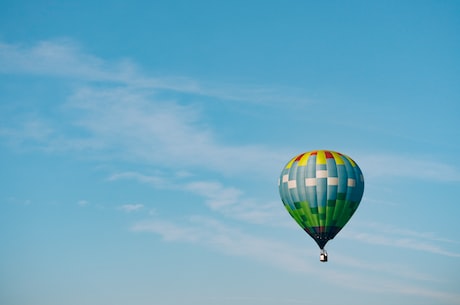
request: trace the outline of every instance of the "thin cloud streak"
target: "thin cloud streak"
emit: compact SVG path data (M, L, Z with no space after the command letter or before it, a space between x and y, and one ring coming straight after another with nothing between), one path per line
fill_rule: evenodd
M166 189L183 192L187 192L191 194L200 196L203 200L206 206L211 210L227 217L243 221L247 223L274 226L292 227L292 223L288 218L280 202L248 197L243 190L230 186L225 186L220 182L214 181L190 180L189 176L183 177L178 173L167 178L163 174L159 173L156 175L147 175L136 172L119 172L111 175L107 181L115 181L127 179L136 181L147 184L155 188L162 189Z
M196 181L185 184L184 189L201 196L205 199L205 203L211 210L216 211L224 215L250 223L280 226L285 224L279 221L284 218L282 205L278 202L266 202L262 200L254 198L247 198L242 190L232 187L226 187L217 182L203 181Z
M341 237L355 240L369 244L407 249L424 252L443 255L446 256L456 258L460 257L460 253L453 252L445 249L438 243L458 243L458 242L447 239L437 237L434 233L422 232L415 232L411 230L396 228L384 224L372 223L363 224L363 230L358 231L348 230L341 233Z
M192 243L211 248L227 255L247 257L259 262L263 262L278 268L291 272L309 275L313 274L318 280L337 285L363 291L372 291L378 293L391 292L406 295L423 295L429 298L452 301L459 297L455 294L439 291L433 291L415 286L408 286L401 280L388 280L376 279L370 283L369 278L370 274L366 273L366 278L362 277L356 270L356 265L343 258L340 260L342 268L352 268L356 271L352 274L339 270L325 270L305 259L306 255L310 250L299 251L299 247L293 246L287 243L251 235L233 227L231 228L215 220L198 216L194 216L180 222L180 226L173 222L162 220L152 220L136 222L131 228L131 232L142 233L150 233L161 236L166 242L181 242ZM399 268L393 266L385 271L399 277L427 281L438 281L425 275L407 270L401 273ZM364 264L361 260L358 269L381 272L372 263Z
M215 220L197 216L189 217L188 224L179 226L172 222L160 220L156 221L152 221L138 222L131 227L131 231L136 232L148 232L158 234L167 241L182 242L191 242L211 247L220 252L230 255L243 256L247 256L267 262L272 262L294 272L304 271L315 272L315 267L308 264L306 260L301 259L302 255L296 252L297 250L288 251L289 246L284 243L259 237L252 236L234 228L231 228Z
M193 107L181 105L175 102L162 100L154 93L160 90L170 90L178 93L210 96L225 100L232 99L249 101L266 99L269 104L274 91L260 88L238 90L228 86L204 86L195 81L184 78L152 78L144 75L132 61L126 60L108 62L86 52L73 41L64 39L53 41L43 41L31 46L25 46L0 43L0 73L64 77L81 81L85 86L77 87L63 108L70 117L66 126L56 126L57 122L48 122L38 117L33 120L27 119L18 126L0 127L0 135L21 145L28 143L33 147L52 152L73 151L89 151L95 154L104 152L104 156L110 155L114 158L121 158L154 164L159 163L174 167L200 167L223 173L240 173L251 167L254 173L276 175L280 165L286 162L288 148L274 148L256 144L224 145L210 126L204 124L200 112ZM367 177L405 177L444 182L460 182L460 171L450 165L425 159L417 159L412 156L370 153L359 157L359 163ZM69 137L67 130L81 136ZM92 82L97 82L97 86L91 86ZM286 100L285 92L280 92Z
M423 232L415 231L407 229L395 227L393 226L375 222L369 222L362 224L366 227L375 230L377 230L383 233L388 233L393 235L397 235L407 237L412 237L421 239L426 240L456 244L460 243L459 241L443 238L438 236L433 232Z
M202 167L221 172L227 172L244 171L247 167L261 164L255 169L259 172L266 172L268 167L263 164L280 164L282 157L280 153L271 151L259 145L246 145L232 146L220 144L214 132L207 126L203 124L199 113L190 106L184 106L171 102L163 102L146 93L120 88L101 90L87 88L75 93L68 105L82 114L75 125L86 130L93 137L100 140L111 150L124 151L131 159L140 160L150 163L162 163L174 167L188 166Z
M449 164L431 160L427 157L410 155L412 156L389 154L368 154L359 156L359 164L366 176L371 178L386 177L399 177L424 180L428 180L442 182L460 182L460 173L459 169Z
M64 77L86 81L111 82L116 83L133 85L137 83L142 84L147 84L153 88L157 87L162 88L169 88L160 82L153 79L147 79L142 77L135 64L126 59L116 62L107 62L95 56L85 53L77 43L69 39L62 39L51 41L42 41L32 46L26 46L0 43L0 72L4 73L19 74L28 74L46 76ZM189 85L175 87L189 88Z
M425 242L408 238L404 239L396 239L385 237L387 236L365 233L353 233L353 239L371 244L396 247L433 253L435 254L439 254L451 257L460 257L459 253L450 252L430 243Z
M127 213L135 212L140 210L144 208L144 205L142 204L127 204L120 206L118 209Z
M70 39L41 41L34 45L30 46L0 43L0 73L21 74L28 74L46 76L64 77L89 82L94 81L125 85L139 89L154 89L172 91L212 97L224 100L264 103L288 99L292 102L300 101L304 103L306 99L293 96L288 97L285 92L281 92L271 87L258 87L222 85L205 85L186 77L167 77L155 78L144 75L136 64L128 59L109 62L87 53L74 41ZM291 93L293 88L288 88Z
M122 172L120 173L116 173L111 175L107 180L110 181L115 181L128 179L129 180L135 180L141 183L146 183L158 188L162 188L166 187L167 181L164 177L150 175L146 175L136 172Z

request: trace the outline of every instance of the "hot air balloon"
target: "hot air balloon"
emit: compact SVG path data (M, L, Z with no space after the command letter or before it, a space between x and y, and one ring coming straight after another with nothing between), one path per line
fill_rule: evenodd
M297 155L289 161L282 171L279 180L279 189L282 202L289 213L305 232L313 238L321 250L320 261L327 262L327 253L324 248L328 241L334 238L350 219L358 207L363 195L364 187L364 179L361 171L356 162L346 155L334 151L324 150L316 150Z

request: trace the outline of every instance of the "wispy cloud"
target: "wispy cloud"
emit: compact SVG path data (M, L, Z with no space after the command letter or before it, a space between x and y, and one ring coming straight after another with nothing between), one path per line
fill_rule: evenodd
M366 176L371 178L382 177L400 177L421 180L427 180L443 182L460 182L460 170L451 164L432 160L430 157L422 155L398 155L389 153L385 154L378 154L372 153L370 154L364 154L359 156L359 164Z
M137 172L119 172L121 173L116 173L111 175L108 179L108 181L129 180L134 180L143 183L149 184L155 187L160 188L166 187L169 182L165 177L162 177L158 175L157 176L153 175L147 175Z
M32 204L32 200L28 199L13 197L8 197L7 199L6 197L6 202L10 204L20 205L24 205L27 206L31 204Z
M256 172L266 172L268 167L263 164L281 164L282 154L254 144L240 145L228 145L220 143L216 134L211 128L203 123L199 113L193 106L185 106L172 102L163 102L146 93L124 89L95 90L91 88L86 88L78 91L71 99L69 106L81 112L81 116L75 124L89 133L91 137L97 139L111 151L115 150L125 152L125 157L150 163L160 163L173 167L201 167L220 172L230 172L241 171L252 166Z
M7 73L35 74L41 76L53 76L73 78L80 81L71 96L60 105L66 120L52 121L48 118L26 119L12 126L4 126L0 128L0 134L6 137L16 139L22 144L31 143L49 151L87 150L94 153L103 151L105 155L148 163L160 163L179 168L185 165L189 167L201 167L221 172L232 172L245 170L249 166L254 168L254 173L267 171L267 167L262 164L279 164L284 162L282 154L259 144L226 145L221 142L211 126L204 124L199 108L192 104L184 105L170 99L158 97L158 90L172 90L179 94L220 95L215 98L228 98L223 89L219 90L209 90L201 88L194 81L155 79L145 76L131 63L126 61L110 63L81 51L73 42L65 41L45 41L31 47L27 47L4 44L0 44L0 72Z
M108 61L88 53L72 40L61 39L52 41L43 41L33 45L23 45L0 43L0 73L34 75L41 77L53 76L62 79L75 80L73 93L60 104L65 120L51 121L36 114L34 118L24 118L12 125L0 125L0 135L13 142L34 144L33 147L51 151L70 151L103 152L104 157L122 158L150 164L159 164L179 168L200 168L226 173L244 172L250 167L254 175L266 174L275 175L281 165L285 163L289 148L268 147L260 143L225 144L213 127L206 123L198 105L182 103L176 99L193 96L195 100L201 96L213 97L214 101L236 101L255 102L266 101L265 106L279 104L273 102L273 98L292 101L299 97L304 102L303 94L289 95L293 90L282 90L221 84L215 85L205 85L189 78L153 77L147 75L131 60ZM367 177L395 176L438 181L460 181L460 171L456 168L441 162L419 157L390 154L374 154L359 155L359 163ZM163 97L160 92L174 92L174 99Z
M302 255L288 245L282 242L254 236L245 233L239 229L230 227L216 220L198 216L193 216L182 222L182 226L172 222L158 220L154 221L139 222L132 226L131 230L135 232L148 232L157 234L163 237L166 241L183 242L191 242L211 247L219 251L230 255L245 256L249 256L263 261L276 262L276 265L281 265L292 271L299 272L299 270L310 271L314 272L315 266L308 264L307 260L302 259Z
M414 285L410 286L405 283L405 279L411 279L437 282L438 280L420 272L408 269L407 266L378 266L374 263L366 262L362 259L358 262L351 259L338 256L339 264L337 269L325 269L320 267L317 261L312 262L308 257L314 256L312 250L293 245L289 243L247 233L236 227L230 227L214 219L195 216L176 222L155 219L147 221L140 221L131 227L132 232L145 233L152 233L161 237L168 242L186 242L208 247L225 254L247 257L258 262L262 262L287 271L308 275L313 275L320 281L324 281L332 285L344 286L356 290L379 292L389 292L414 296L421 295L435 299L452 301L460 296L456 294L429 289ZM382 272L393 275L390 280L375 277L371 283L368 279L373 276L369 271L381 274ZM354 272L345 272L344 269L351 268ZM359 270L365 272L366 276L362 276Z
M385 233L396 235L403 236L420 239L432 241L437 241L441 242L459 244L460 241L457 241L437 236L434 232L423 232L411 230L404 228L400 228L389 225L382 224L382 223L369 222L364 224L367 227L375 230L379 230L380 232Z
M137 172L119 172L111 175L107 180L114 181L125 179L133 180L144 183L156 188L173 190L177 192L184 192L200 196L203 200L204 204L212 211L231 218L254 224L263 224L273 226L287 226L291 227L291 222L280 201L250 197L241 189L230 186L226 186L218 181L190 179L189 175L182 176L181 172L171 174L167 177L164 173L158 173L155 175L147 175Z
M89 81L105 81L125 83L134 81L139 78L137 69L133 63L128 60L123 60L119 62L107 62L97 57L84 52L81 48L75 41L67 39L62 39L51 41L43 41L31 46L19 45L0 43L0 72L14 74L31 74L49 76L65 77Z
M365 230L355 231L348 230L341 233L341 237L351 239L370 244L408 249L416 251L420 251L452 257L460 257L460 253L447 250L442 244L451 243L459 244L457 243L459 242L439 237L435 234L431 232L418 232L406 229L397 228L383 224L373 223L361 224Z
M448 251L438 246L431 243L418 240L411 238L393 238L382 235L373 234L365 233L353 233L353 239L372 244L378 245L395 247L427 252L453 257L460 257L460 253L456 253Z
M120 210L128 213L138 211L144 208L144 205L142 204L126 204L121 206L120 205L119 210Z
M87 206L91 203L89 201L85 200L79 200L77 203L78 206L83 207Z
M261 198L253 198L247 197L242 190L232 187L226 187L219 182L211 181L196 181L185 184L184 189L203 197L207 206L211 209L227 216L251 223L271 225L285 225L280 221L286 219L282 205L280 202L272 200L263 201Z
M298 88L290 88L282 90L277 89L272 86L249 86L241 85L202 83L187 77L153 77L145 75L133 61L127 58L116 61L107 61L86 52L78 43L70 39L53 40L41 41L33 45L10 44L0 42L0 73L21 74L28 74L71 78L87 82L104 82L123 85L133 88L163 90L212 97L222 100L244 101L252 103L278 105L280 100L289 101L293 107L296 102L306 103L305 99Z

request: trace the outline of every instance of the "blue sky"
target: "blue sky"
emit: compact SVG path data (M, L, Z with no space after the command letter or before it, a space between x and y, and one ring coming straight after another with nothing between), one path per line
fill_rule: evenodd
M162 305L355 304L460 304L460 255L458 190L460 186L460 103L460 3L452 1L235 1L32 1L4 1L0 2L0 279L0 302L9 305L153 304ZM296 154L315 149L329 149L346 153L359 163L367 183L359 210L336 238L328 243L329 263L320 263L318 246L291 219L279 199L277 184L282 167Z

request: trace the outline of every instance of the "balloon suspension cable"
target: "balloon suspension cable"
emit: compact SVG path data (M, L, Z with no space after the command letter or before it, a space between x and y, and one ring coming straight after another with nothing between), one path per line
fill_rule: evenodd
M328 255L326 250L325 249L321 249L320 257L320 261L323 262L327 262L328 260Z

